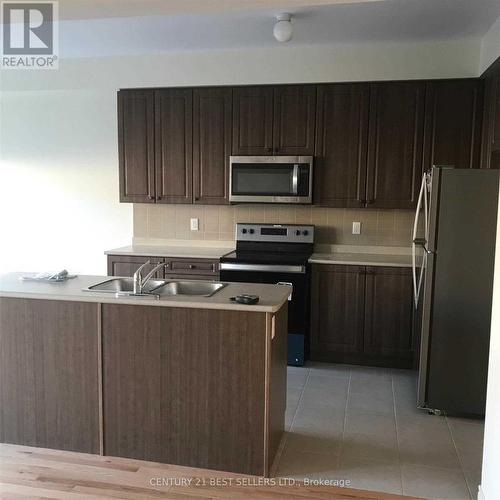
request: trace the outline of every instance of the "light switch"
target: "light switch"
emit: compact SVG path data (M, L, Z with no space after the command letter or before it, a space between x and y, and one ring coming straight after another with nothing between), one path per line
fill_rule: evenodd
M353 222L352 225L352 234L355 235L360 235L361 233L361 222Z
M190 223L191 232L192 231L198 231L199 229L199 219L197 218L191 218Z

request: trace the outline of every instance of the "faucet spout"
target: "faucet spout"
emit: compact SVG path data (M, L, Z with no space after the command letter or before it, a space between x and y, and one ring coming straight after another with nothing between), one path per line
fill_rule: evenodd
M142 280L142 288L145 286L157 271L165 266L165 263L158 263Z
M146 266L150 264L150 261L148 260L138 268L135 272L133 276L133 293L136 294L141 294L144 284L143 282L142 271Z

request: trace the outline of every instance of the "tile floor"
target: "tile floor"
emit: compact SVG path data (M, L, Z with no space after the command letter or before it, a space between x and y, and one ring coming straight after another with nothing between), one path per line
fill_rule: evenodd
M350 480L351 487L435 499L458 500L476 499L480 478L483 436L483 421L433 416L415 408L416 392L416 375L411 371L329 364L311 363L304 368L288 367L288 393L286 419L287 432L274 467L274 474L282 477Z

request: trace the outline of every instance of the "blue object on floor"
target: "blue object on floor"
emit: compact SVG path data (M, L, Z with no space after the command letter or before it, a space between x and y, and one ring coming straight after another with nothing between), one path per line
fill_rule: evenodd
M305 336L300 334L288 334L288 365L293 366L304 366L305 358Z

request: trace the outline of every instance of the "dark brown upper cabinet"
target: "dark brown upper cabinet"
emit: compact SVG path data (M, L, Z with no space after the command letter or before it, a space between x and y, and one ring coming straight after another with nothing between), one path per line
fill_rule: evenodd
M316 140L314 171L314 203L321 205L333 207L358 207L365 206L365 188L368 133L369 89L368 84L329 84L318 86L317 95L317 117Z
M485 96L484 111L483 134L482 157L482 168L487 168L500 169L500 74L495 74L485 80Z
M204 88L195 89L121 90L118 95L120 186L120 198L121 202L150 203L178 203L223 204L228 202L228 164L231 151L231 122L232 88Z
M427 86L424 159L424 169L428 170L434 165L448 165L458 168L478 168L480 160L481 132L483 101L483 80L470 79L472 80L456 80L429 82Z
M491 146L490 155L491 153L490 164L490 168L500 169L500 75L494 81L494 103L492 111L492 125Z
M120 197L120 202L151 203L155 202L154 134L154 91L126 90L118 92L118 126Z
M193 173L192 165L193 159L193 106L192 99L193 91L189 89L166 89L155 91L155 136L156 142L155 146L156 158L156 201L162 203L192 203Z
M273 151L273 87L242 87L233 89L233 140L232 149L233 155L270 155Z
M283 86L274 88L274 116L273 145L274 153L282 155L314 155L316 105L316 86L297 85L295 86Z
M500 167L500 85L496 76L487 81L486 103L483 107L484 80L474 79L340 84L183 88L120 91L118 99L120 182L120 200L124 202L226 204L228 200L230 155L314 155L314 205L351 208L364 207L414 209L422 172L436 165L451 165L457 168Z
M414 208L416 204L422 171L425 84L416 82L389 82L370 85L370 115L366 194L366 205L378 208Z
M232 151L234 155L268 155L272 154L289 155L312 155L314 151L314 144L316 105L315 98L316 90L315 86L299 85L291 86L267 87L243 87L233 89L233 140Z
M383 208L411 208L415 206L418 184L421 172L425 84L409 82L389 82L377 84L343 84L323 85L318 87L318 111L315 166L315 204L333 207L362 207L369 206Z
M228 204L228 187L229 157L231 153L232 125L232 88L208 88L193 90L193 172L194 204Z

